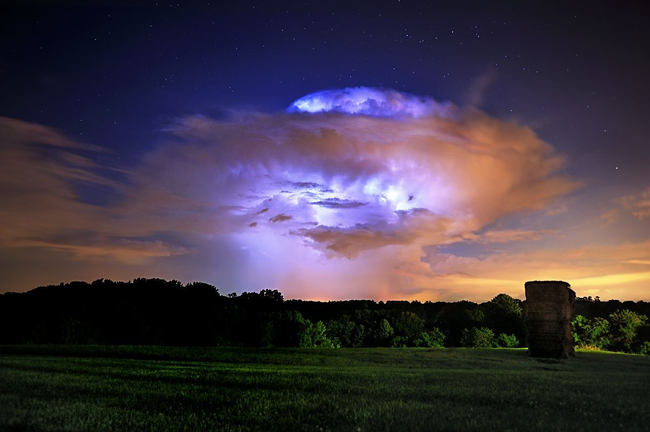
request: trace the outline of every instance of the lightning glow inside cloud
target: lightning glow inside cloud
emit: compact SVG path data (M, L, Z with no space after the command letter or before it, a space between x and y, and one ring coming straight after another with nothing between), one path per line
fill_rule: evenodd
M335 112L382 117L397 117L448 116L454 113L451 104L436 102L432 97L418 96L389 89L381 89L365 87L339 89L320 91L309 94L293 102L288 109L289 112L321 113L328 112Z
M164 231L171 227L231 238L245 256L237 267L237 274L255 275L253 285L279 287L286 291L303 290L295 296L340 297L353 285L359 292L348 294L370 297L427 290L436 275L425 261L424 247L461 241L501 217L516 212L539 209L577 187L574 182L558 174L565 161L528 128L511 122L504 122L477 111L460 112L455 106L390 90L358 88L313 93L294 102L284 114L241 113L226 121L194 116L181 119L170 131L178 138L149 156L131 178L136 186L126 203L138 203L138 220L144 211L148 230Z

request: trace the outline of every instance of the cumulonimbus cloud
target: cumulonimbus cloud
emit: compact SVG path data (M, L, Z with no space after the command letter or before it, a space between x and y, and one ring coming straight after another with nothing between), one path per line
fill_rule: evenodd
M477 111L444 110L444 116L434 109L421 116L403 116L403 112L422 112L433 103L374 89L348 89L338 92L326 92L327 99L334 101L309 115L292 112L271 115L244 113L226 121L193 116L181 119L171 130L182 141L164 146L148 157L134 178L136 186L131 200L158 210L165 208L163 225L189 207L201 208L207 219L219 214L206 230L244 230L272 223L279 233L301 237L306 245L326 252L327 256L354 258L365 251L389 245L444 243L478 230L505 215L521 211L541 209L555 199L575 189L577 183L559 174L565 161L527 127L511 122L504 122ZM370 116L348 105L369 96L382 100L398 100L399 104L373 104L381 115ZM316 101L325 97L321 92L303 98ZM191 229L206 225L199 223L187 227ZM168 191L164 196L151 189Z
M3 232L3 240L13 246L34 245L65 250L82 257L95 256L104 245L113 259L138 262L140 253L146 260L192 253L192 239L201 238L202 245L217 238L229 238L228 247L237 247L251 258L240 267L279 288L304 284L309 272L323 274L322 284L332 284L337 273L340 286L359 284L366 295L373 296L373 290L413 292L426 289L426 279L437 277L423 260L422 247L475 239L478 231L505 216L518 212L539 210L575 189L578 184L562 174L565 159L526 126L497 119L477 110L461 110L450 104L389 90L360 88L313 93L294 102L286 113L241 112L220 120L199 116L186 116L167 128L173 138L125 170L128 182L116 183L97 174L99 170L91 158L78 155L62 135L46 138L63 154L78 158L75 170L68 169L69 161L49 168L42 154L30 163L25 152L32 148L13 143L2 148L3 152L19 152L21 164L35 163L41 177L32 181L42 190L30 197L31 206L51 208L58 223L46 223L42 217L32 215L32 227L19 223L20 215L28 213L26 202L16 204L13 213L1 216L6 226L20 227L18 236ZM75 195L73 185L79 179L105 183L116 191L119 198L103 206L92 206ZM56 245L59 231L73 228L93 232L86 245ZM0 187L17 200L19 187L4 177ZM531 238L508 232L508 239ZM181 237L183 245L172 243Z

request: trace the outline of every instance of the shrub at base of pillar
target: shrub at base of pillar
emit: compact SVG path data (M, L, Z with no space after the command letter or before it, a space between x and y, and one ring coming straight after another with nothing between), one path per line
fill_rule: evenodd
M525 283L526 304L524 308L526 329L527 333L526 341L530 355L534 357L555 358L567 358L574 355L574 348L571 333L571 320L575 310L575 293L565 281L531 281Z

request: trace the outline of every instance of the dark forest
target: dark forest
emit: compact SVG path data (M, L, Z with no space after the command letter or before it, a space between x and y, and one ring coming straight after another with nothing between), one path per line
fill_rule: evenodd
M180 281L140 278L125 283L102 279L90 283L74 282L37 288L25 293L6 293L0 296L0 344L105 344L134 345L282 347L319 347L328 348L351 347L525 347L525 333L522 315L523 302L506 294L498 294L492 300L479 304L467 301L443 302L349 300L323 302L285 299L278 290L222 295L213 285L197 282L184 285ZM572 335L576 345L587 348L644 353L650 353L650 330L647 317L650 313L650 303L578 297Z

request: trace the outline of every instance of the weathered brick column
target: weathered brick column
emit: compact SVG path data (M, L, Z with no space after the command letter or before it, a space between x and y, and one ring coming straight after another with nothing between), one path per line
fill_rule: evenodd
M525 324L527 333L526 340L530 355L535 357L558 358L567 358L574 355L574 349L571 334L571 321L575 308L575 293L567 282L559 281L530 281L525 283L526 304L524 308Z

